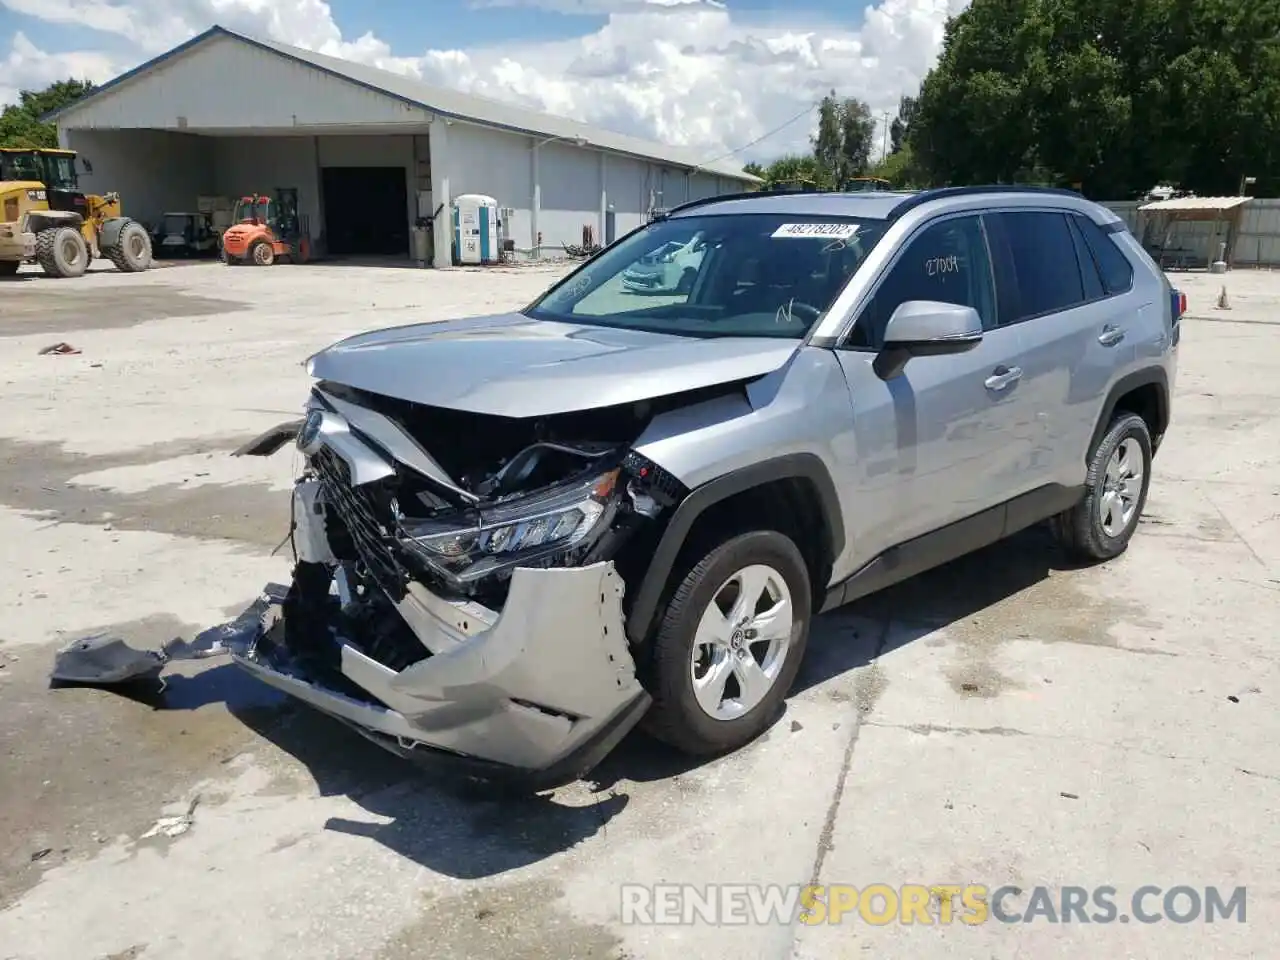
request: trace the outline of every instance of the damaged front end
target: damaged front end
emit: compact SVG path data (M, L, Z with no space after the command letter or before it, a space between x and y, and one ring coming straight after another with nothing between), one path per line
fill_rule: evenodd
M267 589L260 627L231 648L235 661L265 681L352 725L372 740L412 760L448 760L485 779L512 779L542 789L573 781L592 769L643 716L651 700L639 682L624 628L624 580L656 542L660 518L685 493L677 480L630 448L656 411L651 401L532 419L477 414L420 405L322 381L314 389L304 420L281 425L240 449L238 454L269 455L293 439L306 458L292 500L293 581L287 588Z

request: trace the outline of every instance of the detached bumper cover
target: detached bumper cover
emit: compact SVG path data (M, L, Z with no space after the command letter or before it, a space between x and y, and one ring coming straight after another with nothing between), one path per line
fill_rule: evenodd
M621 607L623 585L610 562L574 569L516 569L503 611L480 625L424 618L411 625L427 648L441 651L397 673L344 642L339 650L343 677L372 695L368 702L327 687L294 663L281 645L283 588L270 586L255 606L259 626L228 645L234 661L267 683L345 721L386 748L415 761L452 763L471 775L515 781L540 790L577 780L599 762L643 716L651 700L638 681L624 634ZM432 597L436 609L449 602ZM421 635L438 628L439 636Z

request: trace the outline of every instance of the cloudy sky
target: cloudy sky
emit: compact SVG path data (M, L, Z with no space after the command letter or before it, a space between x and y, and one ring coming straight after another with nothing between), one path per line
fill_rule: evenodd
M805 146L813 125L811 113L788 123L830 89L866 100L876 111L893 110L901 93L913 92L938 53L945 19L965 7L966 0L616 0L99 0L0 0L0 104L14 100L18 91L74 76L101 82L162 52L217 22L227 27L398 71L484 95L508 99L612 129L705 150L710 158L765 137L736 155L743 160L768 158Z

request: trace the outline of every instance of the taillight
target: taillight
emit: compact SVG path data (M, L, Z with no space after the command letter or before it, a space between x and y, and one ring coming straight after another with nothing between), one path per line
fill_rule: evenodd
M1171 304L1172 318L1175 323L1185 314L1187 307L1187 301L1185 293L1176 289L1172 289L1170 294L1171 298Z

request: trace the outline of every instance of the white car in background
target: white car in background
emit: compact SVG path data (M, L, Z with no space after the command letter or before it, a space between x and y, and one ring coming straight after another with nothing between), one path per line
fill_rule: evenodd
M701 235L697 235L685 243L669 242L643 257L621 274L622 288L632 293L683 294L690 292L705 252L705 244Z

